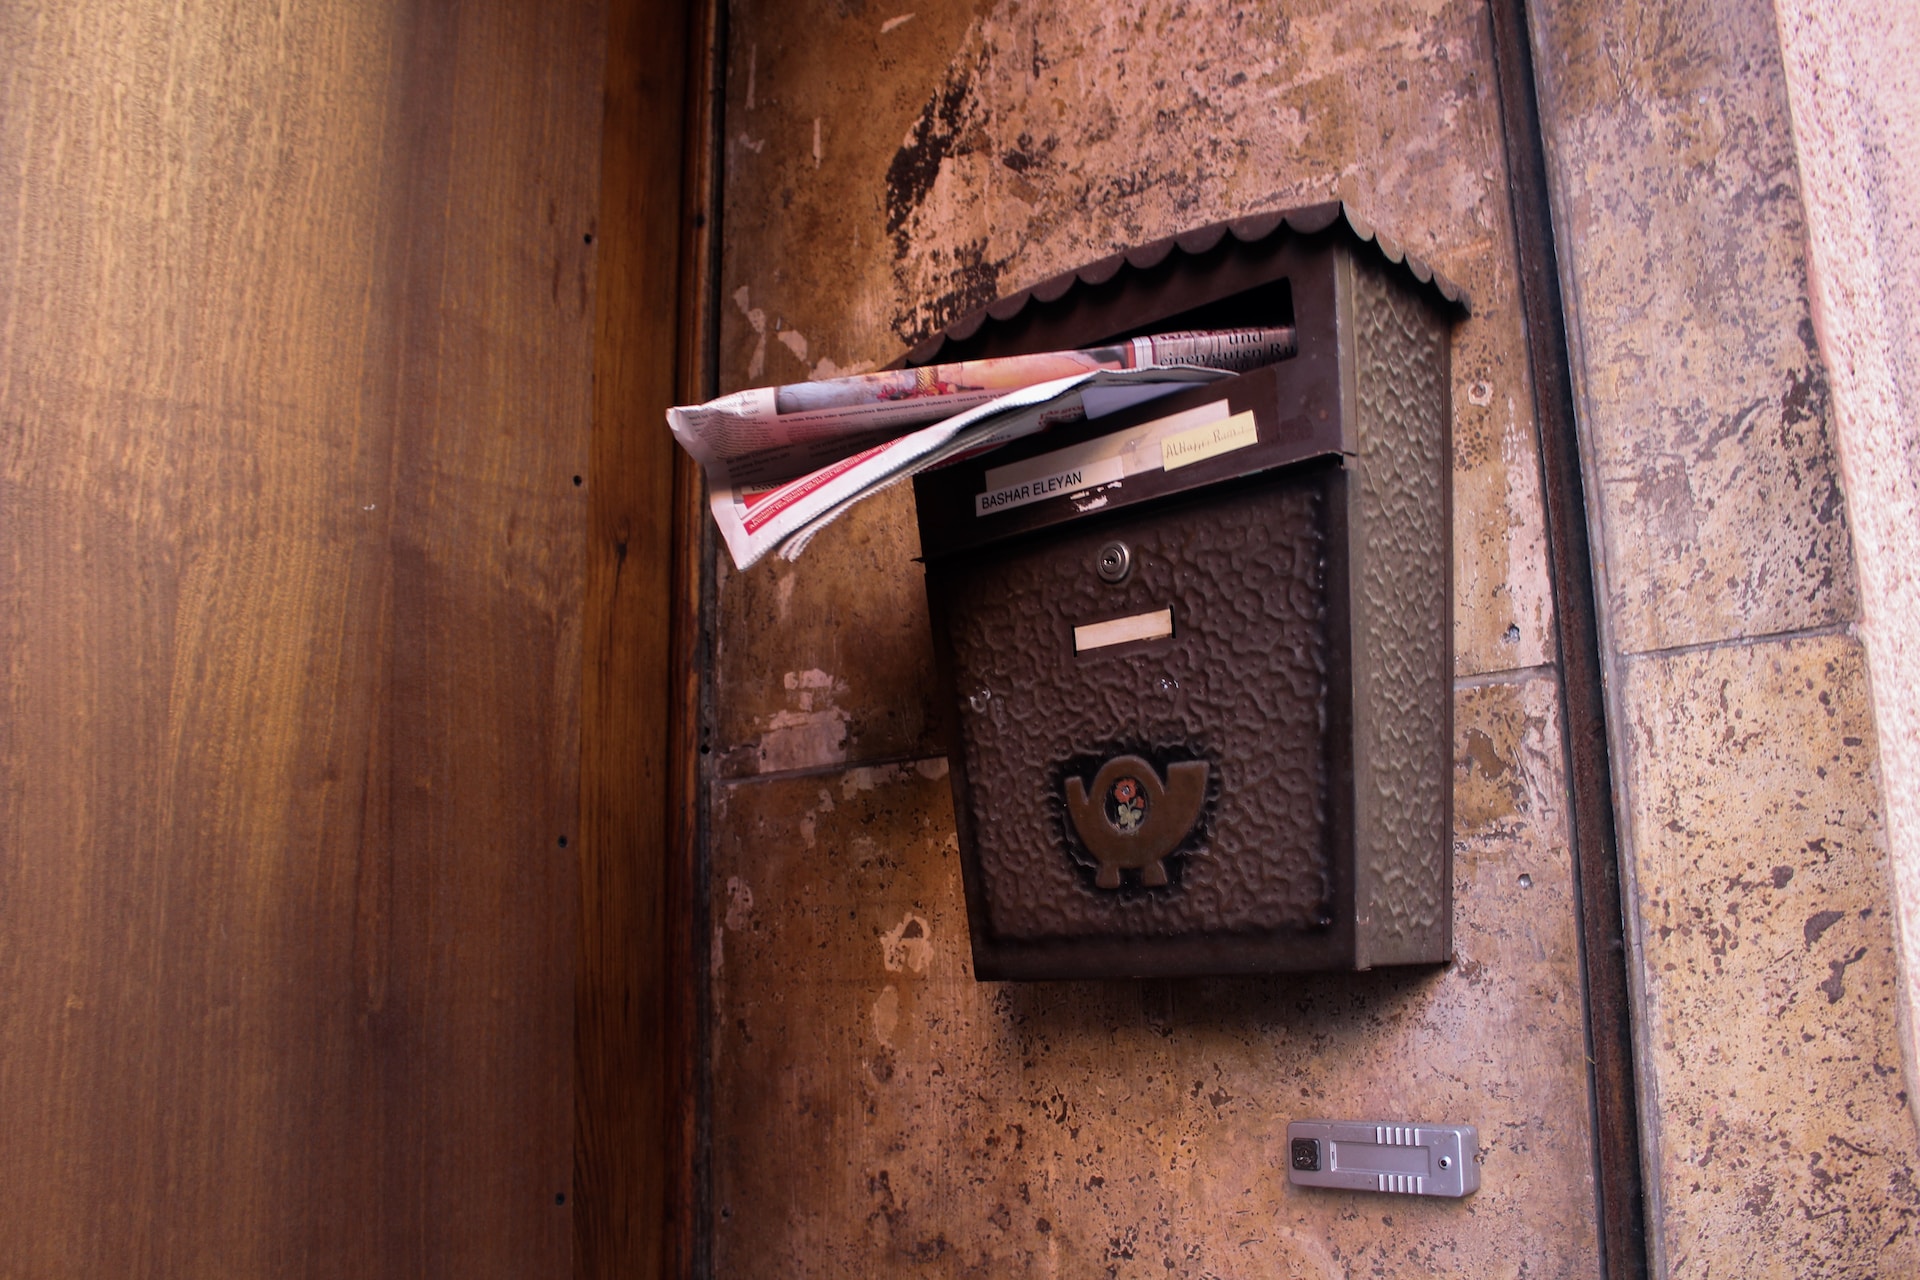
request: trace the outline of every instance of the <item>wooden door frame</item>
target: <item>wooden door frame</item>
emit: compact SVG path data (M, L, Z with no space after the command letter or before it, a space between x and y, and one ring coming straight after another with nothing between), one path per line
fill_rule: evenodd
M715 0L611 0L608 10L596 311L581 729L580 933L576 959L574 1274L578 1277L677 1277L705 1274L704 1147L705 937L703 715L711 540L700 473L666 433L665 407L709 398L714 390L724 7Z

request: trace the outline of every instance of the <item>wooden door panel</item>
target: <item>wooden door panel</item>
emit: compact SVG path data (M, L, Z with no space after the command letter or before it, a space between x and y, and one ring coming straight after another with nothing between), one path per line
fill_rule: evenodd
M194 5L172 15L112 0L87 6L12 6L0 18L0 533L0 1182L0 1275L558 1274L570 1242L572 854L560 843L575 823L585 457L602 22L598 12L522 4L360 6L281 15L256 4Z

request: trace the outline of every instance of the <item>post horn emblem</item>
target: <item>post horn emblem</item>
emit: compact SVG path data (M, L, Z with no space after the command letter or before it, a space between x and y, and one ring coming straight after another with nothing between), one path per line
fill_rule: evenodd
M1198 821L1205 797L1210 765L1201 760L1170 764L1164 785L1151 763L1138 756L1126 755L1107 760L1093 779L1091 794L1080 776L1066 779L1066 807L1077 834L1099 863L1095 884L1102 889L1119 889L1122 869L1139 869L1143 886L1166 886L1168 878L1163 859L1182 842Z

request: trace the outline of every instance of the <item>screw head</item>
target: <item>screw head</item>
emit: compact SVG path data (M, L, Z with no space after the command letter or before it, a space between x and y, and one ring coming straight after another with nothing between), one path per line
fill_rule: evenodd
M1096 567L1099 577L1106 582L1116 584L1124 580L1131 571L1131 551L1125 543L1116 541L1107 544L1101 548L1096 558Z

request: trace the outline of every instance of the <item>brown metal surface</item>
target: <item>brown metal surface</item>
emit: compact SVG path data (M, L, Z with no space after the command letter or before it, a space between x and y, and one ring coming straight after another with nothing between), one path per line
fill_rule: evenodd
M1510 189L1543 475L1542 487L1552 571L1566 765L1570 781L1573 841L1587 1020L1600 1241L1605 1275L1633 1280L1649 1274L1623 916L1590 545L1544 156L1536 99L1525 0L1496 0L1491 7L1494 57L1510 177Z
M974 460L927 472L916 478L915 491L922 550L927 557L947 555L1080 518L1081 506L1098 499L1102 510L1117 510L1343 450L1335 361L1331 353L1320 370L1311 361L1288 361L1250 374L1193 388L1103 419L1056 428ZM1127 429L1161 417L1225 400L1229 413L1253 413L1260 442L1171 472L1146 472L1088 494L1063 495L984 515L974 511L987 471Z
M1269 240L1252 260L1201 260L1221 237L1188 238L1194 257L1143 254L1155 278L1118 274L1065 309L1005 306L972 337L982 350L1089 343L1119 327L1242 307L1248 320L1287 318L1297 327L1298 355L1287 361L919 477L916 485L935 639L952 700L951 770L977 969L981 978L1241 972L1435 962L1451 954L1451 595L1448 310L1363 238ZM1260 441L1176 473L1150 470L1101 487L985 514L973 508L989 470L1220 399L1254 414ZM1211 770L1207 807L1178 857L1149 859L1139 879L1122 879L1061 803L1119 753L1165 766L1203 760ZM1099 619L1171 609L1174 636L1076 653L1073 629ZM1132 572L1103 579L1098 558L1115 541L1132 549ZM1291 634L1308 619L1312 640Z
M1084 521L988 551L943 558L928 566L936 636L956 680L957 748L952 759L963 860L975 922L975 961L981 977L1032 976L1026 968L1065 941L1126 939L1124 974L1340 966L1351 951L1345 884L1334 860L1349 838L1335 823L1332 727L1345 719L1334 706L1342 637L1328 636L1327 567L1342 562L1327 522L1346 489L1339 469L1325 462L1221 494ZM1072 781L1098 781L1114 756L1142 757L1163 775L1189 760L1209 766L1205 812L1165 862L1170 884L1156 889L1129 875L1115 893L1096 883L1106 859L1078 838L1066 808ZM1175 610L1173 637L1075 653L1072 627L1088 621L1163 607ZM1135 565L1124 583L1105 583L1095 569L1099 550L1112 539L1129 545Z
M1352 303L1341 329L1350 334L1354 455L1347 595L1353 615L1356 908L1363 921L1357 967L1450 958L1453 826L1450 773L1452 744L1452 467L1448 319L1369 254L1351 254Z
M1074 834L1097 861L1096 888L1117 890L1123 885L1122 871L1138 871L1140 886L1153 889L1170 883L1163 860L1183 843L1199 820L1207 796L1211 767L1206 761L1176 761L1166 765L1164 783L1154 763L1131 754L1112 757L1100 767L1090 783L1073 773L1066 778L1064 799Z

